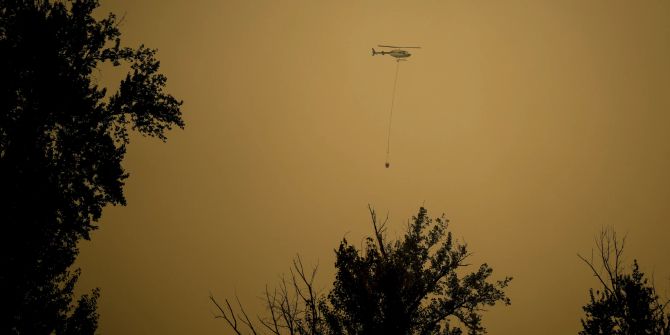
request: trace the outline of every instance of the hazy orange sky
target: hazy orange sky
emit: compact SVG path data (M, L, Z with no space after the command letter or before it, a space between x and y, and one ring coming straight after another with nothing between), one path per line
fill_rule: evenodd
M225 322L213 319L209 292L221 299L238 295L253 314L264 311L259 298L266 284L273 285L299 252L308 265L320 264L317 286L325 292L334 280L334 249L345 235L355 244L371 232L367 204L391 216L390 236L400 236L406 223L423 203L435 217L443 212L451 219L451 230L474 251L473 262L488 262L494 269L494 277L513 276L510 308L495 308L484 316L490 334L576 334L589 288L598 285L588 269L577 257L577 253L590 254L595 234L607 224L628 235L626 260L638 259L644 272L654 275L659 293L670 296L670 229L670 2L664 1L208 1L104 1L100 14L111 11L125 17L121 27L126 45L157 47L170 92L182 100L187 129L171 132L167 143L134 136L124 166L131 175L126 184L127 207L108 207L91 242L81 244L82 289L101 287L101 334L230 334ZM384 169L387 123L396 62L389 57L370 56L370 48L379 44L410 44L424 47L400 66L393 124L391 169ZM107 83L119 77L104 71L97 74L99 82Z

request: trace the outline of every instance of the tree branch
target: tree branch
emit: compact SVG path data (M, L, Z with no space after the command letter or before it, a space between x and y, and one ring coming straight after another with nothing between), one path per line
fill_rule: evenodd
M372 220L375 236L379 246L381 254L384 258L388 257L384 246L383 235L385 231L385 227L388 220L388 215L382 224L378 228L377 224L377 220L376 213L374 209L371 205L368 205L369 210Z

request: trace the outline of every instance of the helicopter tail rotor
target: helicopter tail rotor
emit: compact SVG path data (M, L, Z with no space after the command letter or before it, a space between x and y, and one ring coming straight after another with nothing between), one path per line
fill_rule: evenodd
M372 50L372 56L376 55L377 53L373 47Z

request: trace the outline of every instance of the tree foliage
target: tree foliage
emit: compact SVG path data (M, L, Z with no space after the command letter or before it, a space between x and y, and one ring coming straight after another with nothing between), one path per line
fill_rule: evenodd
M129 140L129 129L164 140L169 129L184 126L180 110L181 102L163 91L167 78L160 73L155 49L122 47L116 18L112 13L99 21L92 14L99 4L97 0L54 1L0 0L0 201L1 247L0 282L2 315L0 333L92 333L95 328L95 305L98 292L83 297L73 306L72 290L79 271L68 272L78 253L77 241L89 238L106 205L124 205L123 184L128 175L121 165ZM116 92L110 94L96 83L95 72L104 63L128 66L129 71Z
M461 334L464 328L470 334L483 334L482 313L485 307L494 305L499 302L509 306L510 301L503 291L511 281L510 277L491 282L492 269L484 263L474 272L462 273L467 264L466 260L470 255L465 244L457 243L448 230L448 220L443 216L433 219L429 217L426 208L421 208L408 227L404 237L394 242L386 241L385 230L386 221L379 224L374 210L370 208L375 237L366 238L364 250L359 250L344 238L336 252L336 277L331 291L326 295L315 295L313 288L314 272L311 277L306 276L301 262L296 264L288 285L283 281L278 295L266 291L267 305L270 314L269 318L259 318L265 329L275 334ZM253 334L259 334L262 328L255 326L238 301L238 317L227 299L225 308L212 299L220 311L219 317L224 318L237 334L242 334L243 325ZM285 287L294 287L293 293Z
M462 275L460 270L467 266L466 260L470 255L465 244L459 244L448 230L448 220L443 216L433 219L429 217L426 209L422 207L409 225L403 238L394 242L387 242L384 234L386 221L378 226L375 211L370 209L375 233L374 238L367 238L364 250L359 250L344 239L336 252L336 263L337 273L333 288L323 305L325 318L331 333L336 334L460 334L463 326L471 334L486 333L482 323L481 313L486 306L492 306L499 301L507 305L511 302L502 290L512 281L510 277L494 282L488 280L493 270L485 263L473 272Z
M589 259L579 256L591 269L601 285L600 289L595 290L589 289L589 303L583 307L586 315L581 321L583 328L579 335L612 334L632 335L643 334L654 334L661 335L670 334L670 316L665 311L668 302L662 302L653 287L640 269L636 260L633 261L632 272L626 273L624 269L622 258L626 238L618 239L616 233L610 229L604 229L596 240L596 256Z

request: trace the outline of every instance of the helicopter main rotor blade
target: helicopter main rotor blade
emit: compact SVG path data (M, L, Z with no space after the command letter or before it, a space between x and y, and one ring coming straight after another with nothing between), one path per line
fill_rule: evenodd
M422 47L412 46L399 46L383 45L378 45L378 47L396 48L414 48L418 49Z

